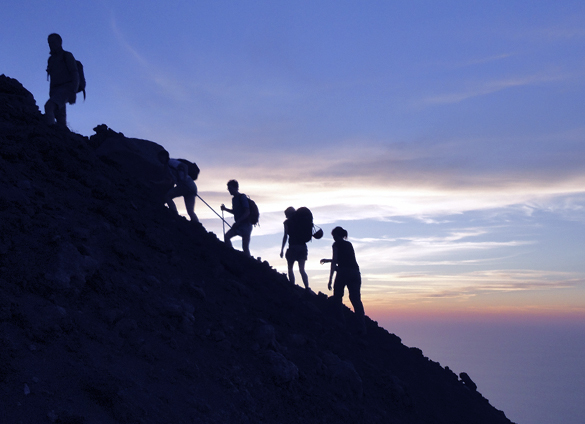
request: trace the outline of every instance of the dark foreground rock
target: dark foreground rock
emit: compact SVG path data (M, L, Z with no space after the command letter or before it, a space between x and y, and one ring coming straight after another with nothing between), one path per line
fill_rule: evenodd
M90 139L45 125L33 97L16 80L0 76L0 415L2 423L413 423L477 424L511 422L466 381L425 357L419 349L404 347L399 338L367 319L367 335L359 336L353 326L353 313L345 307L345 323L339 321L326 295L306 294L269 266L227 247L203 227L171 214L160 202L160 194L145 176L161 171L151 159L160 146L152 142L130 139L101 125Z

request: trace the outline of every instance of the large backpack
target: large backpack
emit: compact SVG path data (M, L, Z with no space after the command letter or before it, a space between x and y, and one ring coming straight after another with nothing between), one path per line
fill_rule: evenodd
M301 207L296 210L294 214L290 219L291 221L289 229L293 236L293 238L303 243L311 241L313 234L313 216L311 211L306 207Z
M185 159L181 159L179 158L178 160L188 166L188 174L193 180L197 179L200 172L199 168L196 164Z
M259 223L259 217L260 215L258 207L256 203L248 196L242 193L241 196L246 196L249 206L249 216L248 218L250 223L255 226Z

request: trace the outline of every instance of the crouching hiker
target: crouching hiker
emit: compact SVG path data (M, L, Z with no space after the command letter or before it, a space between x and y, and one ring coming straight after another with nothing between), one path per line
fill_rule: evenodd
M332 259L321 259L320 264L331 263L331 267L328 285L328 289L332 290L332 281L334 273L337 273L333 287L333 300L341 307L345 287L347 286L349 293L349 297L354 309L355 314L358 319L359 332L364 335L366 331L365 324L365 314L360 292L361 286L361 275L352 244L346 240L348 235L347 231L341 227L335 227L331 233L334 239L332 247L333 253Z
M165 180L173 186L165 195L164 200L170 210L178 214L176 206L173 200L174 198L182 196L184 199L186 210L192 222L199 222L198 218L194 211L195 205L195 198L197 195L197 187L194 181L189 175L189 170L186 164L177 159L169 158L169 153L165 150L161 150L157 155L158 160L165 166Z

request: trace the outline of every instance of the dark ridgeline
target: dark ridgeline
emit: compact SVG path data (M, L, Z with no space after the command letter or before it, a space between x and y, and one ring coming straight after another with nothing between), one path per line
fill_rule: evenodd
M155 156L161 147L155 143L128 138L101 125L90 139L45 124L32 96L16 80L0 76L0 410L3 422L122 423L435 423L456 424L509 423L504 414L459 379L456 374L425 357L419 349L405 347L400 340L366 317L367 335L358 337L354 328L342 326L325 295L308 296L272 268L226 246L204 227L169 212L150 183L162 169ZM353 322L349 308L343 308L347 323Z

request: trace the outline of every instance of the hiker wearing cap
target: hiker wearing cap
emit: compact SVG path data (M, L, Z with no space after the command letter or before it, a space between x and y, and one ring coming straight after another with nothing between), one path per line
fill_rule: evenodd
M232 247L231 238L239 235L242 239L242 247L243 251L247 256L251 256L249 247L253 225L250 219L251 217L250 199L244 194L239 192L239 183L235 180L230 180L227 184L228 191L232 196L232 209L226 208L224 204L221 205L221 210L233 214L235 221L224 237L224 241L228 246Z
M284 248L288 240L289 247L286 252L286 257L288 268L288 274L289 280L293 285L295 282L293 267L295 262L298 262L299 270L303 282L306 289L309 289L308 275L305 270L305 263L308 257L308 251L306 242L302 240L302 235L299 230L299 223L294 220L296 211L293 207L289 207L284 212L287 219L284 222L284 232L280 254L281 259L283 256ZM310 222L309 232L312 230L312 222Z
M165 150L160 150L157 155L158 160L165 166L165 180L172 184L172 188L165 193L165 202L168 206L170 210L178 214L176 206L173 200L174 198L182 196L184 199L186 210L190 218L191 222L199 222L198 218L194 211L195 205L195 198L197 195L197 187L194 181L190 176L188 170L188 166L184 163L177 159L169 158L169 153Z
M80 81L80 77L76 61L72 53L62 49L62 39L59 34L53 33L48 36L48 42L50 49L50 56L48 60L47 70L47 78L50 79L50 96L44 107L45 109L45 116L49 125L54 125L55 121L59 126L66 127L66 103L74 104Z
M331 290L332 286L333 275L336 274L335 281L333 285L333 298L341 305L345 287L347 286L349 293L349 297L354 309L355 314L358 319L359 328L361 333L365 333L365 314L360 292L361 286L361 276L359 267L355 256L355 252L352 244L347 240L348 234L346 230L338 226L333 229L331 233L334 239L332 247L333 253L332 259L321 259L320 264L331 263L331 267L328 285L328 289Z

